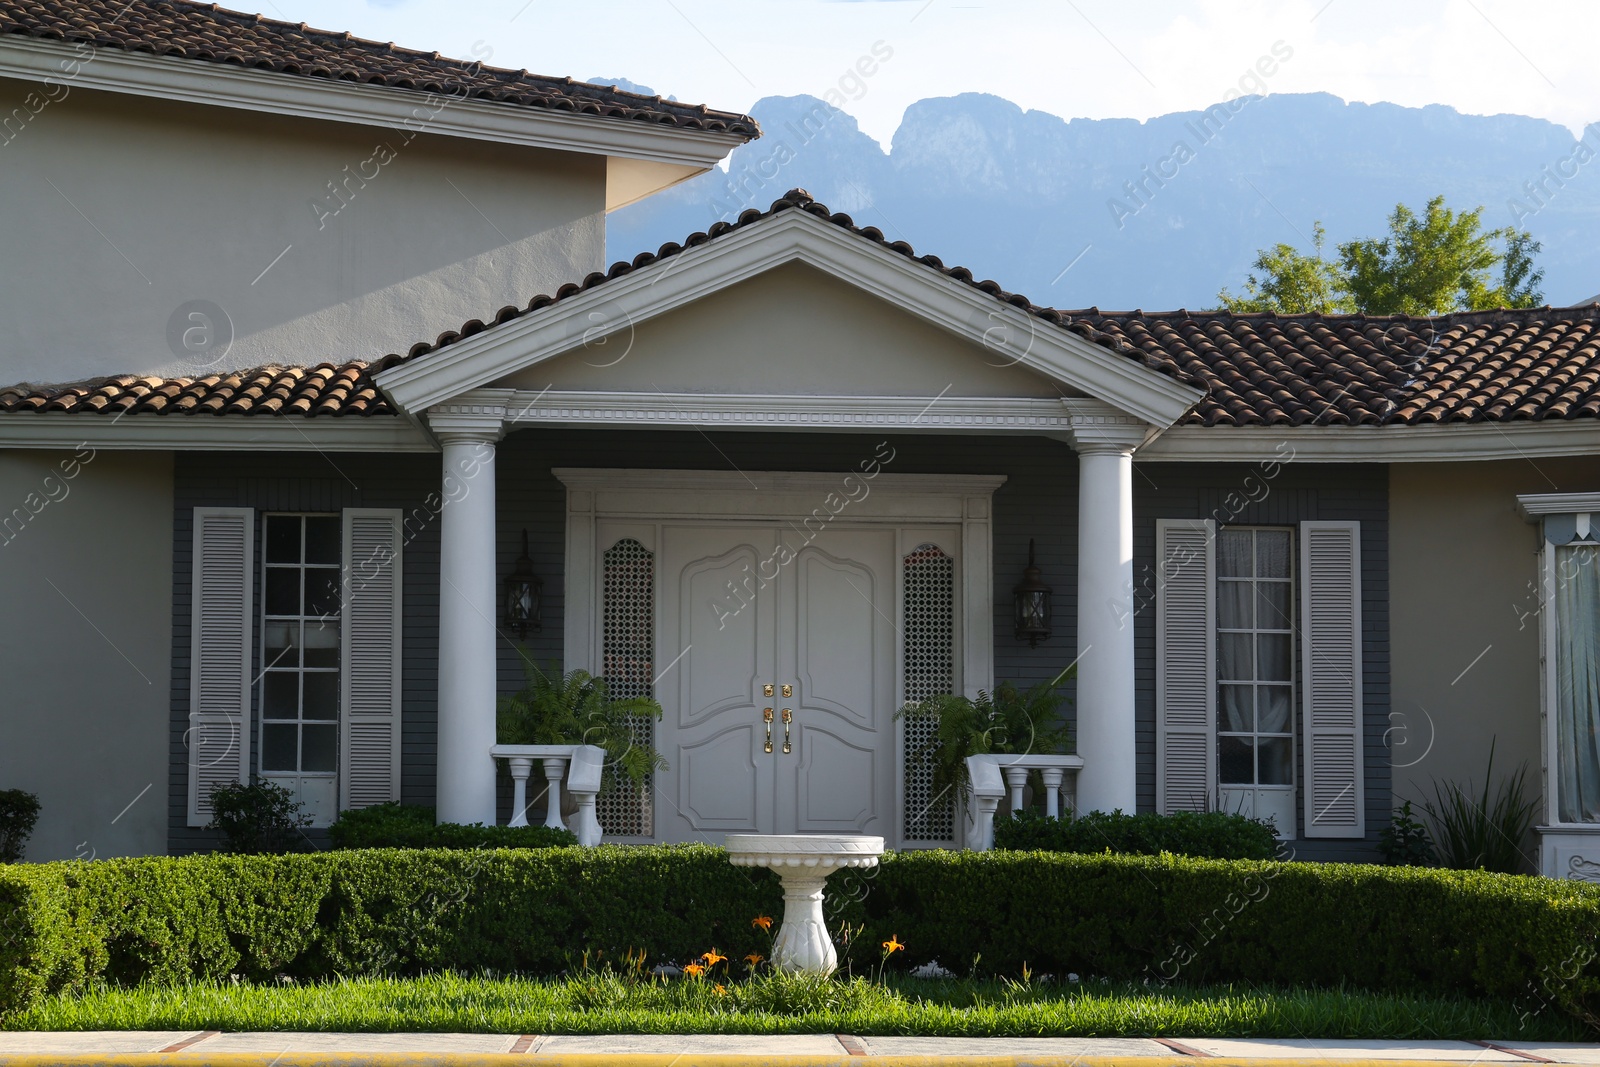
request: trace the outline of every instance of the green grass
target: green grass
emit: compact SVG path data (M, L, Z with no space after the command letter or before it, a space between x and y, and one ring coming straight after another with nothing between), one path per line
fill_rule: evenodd
M1274 990L1227 986L1192 987L889 978L886 983L767 976L731 983L720 996L709 981L628 981L606 971L557 980L475 977L446 973L414 978L368 978L299 985L197 984L182 987L113 989L49 999L5 1021L6 1030L157 1029L161 1030L432 1031L535 1033L703 1033L760 1034L845 1032L863 1035L992 1036L1173 1036L1431 1039L1592 1040L1595 1035L1556 1009L1446 997L1399 996L1337 990Z

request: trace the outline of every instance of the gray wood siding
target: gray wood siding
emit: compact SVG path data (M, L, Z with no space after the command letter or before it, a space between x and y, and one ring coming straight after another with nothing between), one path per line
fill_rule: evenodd
M1274 477L1265 477L1261 464L1137 464L1134 476L1134 553L1136 608L1136 684L1140 810L1155 809L1155 521L1159 518L1213 518L1221 525L1294 525L1307 520L1355 520L1361 523L1361 571L1366 831L1366 841L1297 840L1292 843L1296 859L1374 862L1377 837L1390 818L1390 756L1383 740L1390 723L1390 676L1388 602L1388 480L1385 466L1281 463ZM1296 763L1298 833L1303 831L1303 783L1299 686L1296 682L1297 736ZM1296 575L1297 613L1300 583Z

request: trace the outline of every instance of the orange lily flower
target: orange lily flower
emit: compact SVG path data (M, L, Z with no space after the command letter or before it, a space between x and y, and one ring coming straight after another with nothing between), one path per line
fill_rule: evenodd
M758 916L752 920L752 927L758 927L765 931L769 931L773 921L769 916Z
M761 962L766 958L758 953L752 953L743 958L752 970Z
M716 952L715 947L713 949L703 954L700 958L708 968L716 965L717 963L725 961L727 957Z
M726 995L727 990L725 986L721 984L715 984L714 989L715 993L720 996Z
M892 938L882 943L886 956L894 952L902 950L907 946L897 940L897 935L891 935Z
M696 963L690 963L684 967L684 973L691 977L699 977L705 972L705 968L701 965Z

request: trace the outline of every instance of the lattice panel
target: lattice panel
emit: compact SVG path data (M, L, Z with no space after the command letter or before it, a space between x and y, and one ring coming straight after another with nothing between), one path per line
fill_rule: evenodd
M601 652L603 673L611 693L618 698L653 697L654 655L654 555L636 540L627 537L603 552ZM639 787L619 774L613 784L597 797L596 813L604 833L609 836L653 837L653 802L648 785ZM632 723L634 743L644 745L653 744L653 721L639 716Z
M903 683L906 702L915 702L954 691L955 677L955 561L933 544L922 544L903 559L904 623ZM904 837L907 841L948 843L954 839L955 805L953 796L934 796L932 756L913 757L934 739L938 725L931 718L902 719L905 758L903 796Z

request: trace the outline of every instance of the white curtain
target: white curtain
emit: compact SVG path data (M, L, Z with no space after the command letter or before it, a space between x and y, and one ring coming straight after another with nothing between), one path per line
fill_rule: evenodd
M1558 812L1560 821L1574 823L1600 822L1600 547L1593 545L1556 546L1555 608L1557 748L1558 764Z

